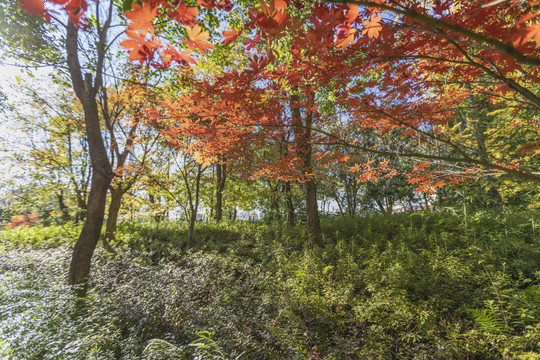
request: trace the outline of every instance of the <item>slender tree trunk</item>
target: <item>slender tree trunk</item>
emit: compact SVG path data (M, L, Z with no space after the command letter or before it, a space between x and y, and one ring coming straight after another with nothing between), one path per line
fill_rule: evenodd
M304 191L306 199L306 208L308 231L310 235L310 240L311 246L320 243L321 237L320 219L319 215L316 188L314 177L310 177L304 184ZM309 174L313 173L312 160L312 145L309 143L311 135L312 117L312 113L310 110L306 117L305 143L304 165Z
M425 210L426 212L430 212L429 199L427 195L425 194L427 193L423 193L423 196L425 204Z
M187 244L187 248L191 248L193 247L194 229L195 226L197 213L195 213L197 212L192 210L189 221L188 230Z
M164 216L164 214L161 210L159 213L156 213L155 211L154 209L154 215L153 214L154 221L156 221L158 223L162 221ZM156 197L152 194L148 194L148 197L150 204L155 205L158 203ZM151 207L154 208L154 207L155 206Z
M382 214L383 212L383 215L386 211L386 210L383 203L379 200L375 200L375 201L379 208Z
M343 206L338 193L337 190L332 192L333 198L335 201L338 207L338 212L339 210L340 215L344 215Z
M387 196L386 201L387 206L386 208L386 212L390 214L393 212L393 208L394 202L393 198L388 198Z
M103 171L95 171L92 177L92 182L89 196L87 217L80 235L74 247L69 273L68 282L73 285L82 285L77 290L77 294L81 297L86 296L88 275L89 275L92 256L99 240L103 223L107 192L112 176L112 172L109 168L110 176L104 168Z
M295 224L295 210L293 201L292 196L291 185L290 181L286 181L284 185L284 191L286 200L287 214L287 222L288 226L293 227Z
M275 220L279 221L281 220L281 216L279 202L280 195L279 192L278 187L273 185L270 179L267 182L270 190L269 199L270 197L270 216L271 220Z
M226 165L217 163L216 166L216 187L215 210L215 218L216 222L222 221L222 199L223 191L225 187L226 175Z
M410 211L414 211L414 207L413 204L409 198L407 201L409 205L409 209Z
M64 197L63 190L60 190L60 192L56 194L57 196L58 201L60 210L62 213L62 221L65 222L70 220L69 210L64 201Z
M184 180L188 191L189 205L190 210L189 219L187 243L187 248L193 248L194 229L196 221L199 203L200 197L200 180L205 168L201 167L203 166L198 163L197 168L196 182L195 185L194 194L192 194L192 190L190 188L187 176L188 177L187 170L184 174Z
M310 142L311 132L311 128L313 120L313 113L308 110L305 119L305 124L303 123L298 105L299 99L298 95L293 95L290 97L291 105L291 111L293 119L293 124L297 146L299 152L298 156L301 158L303 165L303 170L305 173L312 174L312 146ZM316 188L313 176L311 177L305 177L303 185L306 210L307 224L307 228L309 236L309 245L311 246L320 243L321 237L320 221L317 201Z
M101 74L106 43L106 33L112 13L112 6L111 4L109 18L103 28L98 45L98 60L95 83L93 84L91 74L86 74L84 80L78 57L78 28L70 22L67 26L66 41L67 60L74 91L82 104L89 151L91 160L92 172L90 191L88 199L88 213L80 235L74 247L68 278L69 285L79 285L76 290L78 297L86 296L88 278L93 254L99 240L103 223L108 188L113 177L113 173L101 133L100 121L96 96L101 86Z
M87 212L88 211L87 206L88 208L87 202L82 195L83 194L77 194L77 210L75 216L74 222L77 223L82 222L80 221L85 221Z
M118 217L121 206L121 202L123 195L122 187L112 188L111 186L110 190L111 200L109 204L107 220L106 225L105 238L107 241L111 241L115 239Z

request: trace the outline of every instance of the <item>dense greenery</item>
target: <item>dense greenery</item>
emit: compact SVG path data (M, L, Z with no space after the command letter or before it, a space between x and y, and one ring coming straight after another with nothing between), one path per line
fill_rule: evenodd
M100 249L96 257L88 297L79 301L64 283L71 245L78 231L77 227L22 227L1 231L0 276L0 357L10 359L320 359L540 359L540 230L538 213L524 210L505 213L478 212L466 215L440 212L431 214L413 213L377 215L361 218L344 217L323 219L324 247L306 248L307 239L303 225L291 228L259 222L210 223L197 226L195 248L185 249L186 228L176 223L122 223L114 246L116 255Z

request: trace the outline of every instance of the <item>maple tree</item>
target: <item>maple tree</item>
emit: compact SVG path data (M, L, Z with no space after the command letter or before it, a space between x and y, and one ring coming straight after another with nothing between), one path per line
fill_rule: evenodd
M301 2L280 0L245 6L245 18L224 32L223 46L237 46L242 41L247 57L236 69L226 69L196 86L191 93L176 99L167 99L151 115L172 146L183 146L203 168L215 163L220 157L246 153L246 141L253 146L264 146L291 134L288 154L274 163L259 163L251 170L254 176L273 175L284 180L299 180L304 186L309 232L315 241L319 234L316 191L313 176L313 158L324 159L328 150L313 145L342 146L377 155L415 158L421 161L407 174L410 183L418 184L418 191L433 193L437 188L479 176L509 176L539 183L536 159L538 144L534 137L538 132L538 118L526 116L539 110L540 100L537 94L540 15L537 2L415 1L329 1L306 6ZM231 11L233 3L200 0L196 8L185 3L154 0L134 5L125 13L130 22L122 46L128 50L130 59L164 69L175 65L186 66L202 61L215 46L210 41L210 31L196 21L200 9ZM472 148L450 129L451 124L462 121L458 110L479 94L505 115L495 117L494 122L524 128L529 135L517 143L510 132L498 141L513 146L513 150L499 153L483 151L480 140ZM341 136L340 130L328 126L336 117L324 108L345 108L346 124L361 131L378 132L380 143L370 144L360 135L352 141ZM86 1L51 0L62 7L71 20L68 30L74 33L85 24ZM350 167L363 180L373 180L395 173L386 161L368 162ZM179 23L186 31L173 44L159 31L165 28L156 19ZM46 18L56 15L39 0L24 0L23 9ZM403 142L385 143L387 137L401 136ZM75 74L73 84L83 84L82 78ZM191 139L189 144L181 144L184 138Z
M540 105L534 86L538 76L535 38L538 25L534 4L524 8L515 4L460 2L410 3L376 1L372 2L360 1L342 5L315 4L310 10L294 14L285 2L261 3L260 8L248 10L248 19L239 31L235 28L224 32L225 44L231 43L244 34L246 51L253 50L254 54L243 71L224 73L213 85L207 84L204 90L212 93L211 99L221 87L220 96L231 104L241 104L246 111L246 89L250 90L249 99L261 98L260 82L265 81L272 84L265 93L288 91L290 97L296 97L290 89L299 89L306 101L299 105L305 113L306 124L296 123L281 118L271 125L291 126L308 134L307 139L311 140L310 131L315 131L322 140L377 154L420 158L439 168L445 163L466 164L472 167L461 173L429 170L425 163L409 174L411 183L420 183L418 190L432 192L437 188L486 171L504 173L537 182L540 176L525 167L535 155L536 143L522 144L523 153L532 154L528 159L518 158L511 160L468 149L443 131L456 117L457 109L475 93L485 94L494 104L512 110L514 118ZM379 131L382 135L400 132L412 141L426 144L420 152L402 146L383 149L379 146L366 146L346 141L314 124L309 120L314 113L320 125L326 121L316 108L314 99L322 87L333 85L334 104L348 107L350 122L361 129ZM375 179L385 172L365 164L351 169L364 172L362 176ZM168 45L162 66L170 66L170 59L185 65L185 58L178 55L171 57ZM197 47L202 53L209 47L206 33ZM262 116L255 123L262 126L272 123L271 117ZM138 54L141 62L153 57L143 52ZM195 48L190 40L185 40L189 53ZM309 154L310 148L297 148L299 154ZM535 133L534 121L525 125ZM278 42L287 39L287 50ZM332 84L332 79L341 79L342 84ZM234 126L251 124L235 121ZM266 129L264 136L275 133ZM246 38L250 31L255 38ZM520 18L515 24L511 18Z

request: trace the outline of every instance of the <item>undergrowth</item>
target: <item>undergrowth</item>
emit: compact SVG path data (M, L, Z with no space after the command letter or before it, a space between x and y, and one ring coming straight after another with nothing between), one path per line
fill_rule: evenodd
M86 299L76 300L64 282L70 255L69 246L77 229L70 227L71 235L62 237L60 228L27 227L1 231L0 278L0 357L8 359L515 359L540 359L540 229L538 216L530 211L511 214L479 213L467 216L437 213L382 215L359 218L336 218L323 220L324 247L308 249L304 229L260 223L197 224L195 249L185 249L186 228L180 223L121 223L114 256L98 250L94 260L90 292Z

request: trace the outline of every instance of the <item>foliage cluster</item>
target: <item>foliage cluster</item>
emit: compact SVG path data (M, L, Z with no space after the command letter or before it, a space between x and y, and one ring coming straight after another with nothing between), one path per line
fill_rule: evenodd
M31 225L37 222L39 218L39 214L21 214L23 215L18 215L12 216L10 220L10 224L6 226L11 229L21 226L26 226Z
M540 356L540 257L538 216L529 210L512 214L476 213L465 216L439 213L379 215L362 218L333 218L323 220L324 247L306 248L307 235L302 227L289 228L261 223L227 223L202 225L195 229L198 240L193 249L185 250L186 229L182 225L170 223L126 223L120 226L116 246L118 255L108 255L99 250L93 269L91 289L86 299L77 301L63 282L69 251L58 243L60 228L22 227L2 232L0 295L0 338L4 339L0 347L3 357L34 359L197 358L234 359L376 359L491 359L510 358L533 359Z

